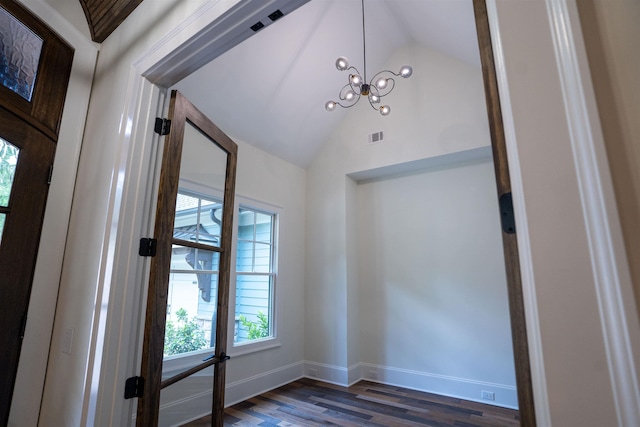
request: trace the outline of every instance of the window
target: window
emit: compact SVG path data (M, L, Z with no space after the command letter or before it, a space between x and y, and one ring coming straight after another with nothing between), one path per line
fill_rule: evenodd
M245 344L274 336L273 319L273 301L275 277L275 240L276 214L259 209L241 205L234 217L237 224L236 276L236 291L234 337L234 344ZM215 252L173 245L168 293L164 357L215 347L215 335L219 254ZM222 199L181 188L178 192L174 225L174 238L201 243L217 247L220 237L220 219L222 212Z
M245 343L274 336L273 323L273 300L275 276L274 260L275 248L274 242L276 218L275 214L244 206L239 208L236 262L236 303L235 310L236 328L234 340L237 344Z
M4 9L0 7L0 83L4 86L18 94L26 100L31 101L44 40Z

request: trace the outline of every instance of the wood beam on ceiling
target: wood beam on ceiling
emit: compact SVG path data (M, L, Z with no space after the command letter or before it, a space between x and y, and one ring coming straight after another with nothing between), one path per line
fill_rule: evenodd
M143 0L80 0L84 12L88 23L92 39L95 42L102 43L133 11Z

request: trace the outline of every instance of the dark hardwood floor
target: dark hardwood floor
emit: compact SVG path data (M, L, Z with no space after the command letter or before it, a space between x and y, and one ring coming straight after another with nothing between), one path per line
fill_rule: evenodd
M464 427L508 427L520 425L518 411L421 392L364 381L347 388L304 378L225 409L225 426L261 426L265 427L282 426L375 426L384 427L401 426ZM184 425L188 427L200 427L210 425L210 417L205 417Z

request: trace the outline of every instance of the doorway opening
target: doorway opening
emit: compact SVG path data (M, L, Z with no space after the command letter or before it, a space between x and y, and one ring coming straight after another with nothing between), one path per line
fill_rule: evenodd
M349 337L357 337L357 331L361 328L359 324L362 320L361 316L355 316L360 319L357 321L347 321L347 328L339 333L342 334L336 338L346 346L346 351L341 354L327 354L319 347L322 347L322 341L309 344L309 350L311 353L318 354L318 359L326 358L344 359L334 366L346 368L344 372L340 372L332 366L326 369L328 378L337 375L341 382L343 377L346 383L351 382L352 378L363 377L363 373L367 373L366 370L371 371L371 364L378 368L382 365L377 361L363 361L362 356L370 353L366 351L366 343L359 342L357 338L351 339ZM512 331L518 331L520 339L517 345L514 341L515 350L514 355L527 355L526 346L526 335L521 335L524 331L524 318L522 314L522 304L518 307L514 308L513 304L517 304L518 295L511 295L509 296L512 313L511 312ZM360 299L356 290L360 287L355 273L358 269L352 266L347 265L342 278L339 278L344 281L344 286L336 289L341 295L342 303L347 305L352 301ZM188 94L189 97L195 97L195 103L202 106L204 102L198 102L198 96L202 96L205 98L211 98L211 95L207 95L202 89L202 82L207 80L203 78L197 78L200 72L202 77L206 74L205 67L194 73L183 81L176 83L176 87ZM223 111L219 110L214 113L208 113L218 122L225 123L226 120L235 115L249 114L248 110L253 108L251 104L256 98L260 98L260 93L252 93L251 96L246 94L237 98L244 99L246 110L240 109L235 110L226 105ZM517 261L517 252L513 252L514 248L509 245L515 244L515 235L511 235L513 233L506 233L511 234L506 238L512 243L505 243L505 238L503 235L503 244L505 245L506 257L508 263L516 263L515 269L509 268L507 274L510 285L515 280L513 274L518 274ZM361 165L354 166L351 170L345 170L338 176L329 179L343 180L338 184L343 186L342 190L338 193L340 196L349 197L350 191L350 184L344 182L346 175L353 173L353 169L357 172L367 171L373 168L371 165ZM533 411L532 400L528 402L521 400L519 405L521 410L528 411L529 416L523 416L523 425L535 425L535 421L533 417ZM323 262L318 262L318 267L313 266L307 267L312 271L307 273L306 277L313 276L312 280L316 280L316 277L321 275L320 271L332 267ZM483 146L488 147L490 143L491 138L496 145L496 139L495 135L489 135L489 128L495 132L495 128L500 126L494 117L492 117L493 122L487 127L485 135L488 136ZM307 207L308 213L307 223L313 222L315 217L322 208L322 203L318 201L318 205L311 205ZM323 375L322 371L325 367L319 359L317 365L312 363L305 368L307 374L314 373L319 376ZM332 195L322 194L322 187L328 184L325 182L318 182L317 186L318 196L317 200L321 200L323 196L325 199L323 200L324 206L330 205ZM520 381L524 371L528 372L528 362L519 360L514 363L514 368L517 373L518 379ZM453 132L444 136L450 139L441 140L437 140L438 143L457 141L464 139L466 135L462 132L457 133ZM408 163L429 157L430 156L423 153L416 157L402 158L393 164L398 165ZM309 336L315 336L325 334L325 330L315 328L315 324L309 327L305 326L305 334ZM320 312L322 304L315 306L310 306L307 318L316 316L317 320L321 318ZM348 261L349 255L353 249L347 238L343 241L339 241L339 246L342 245L340 250L344 250ZM341 225L345 226L347 236L350 232L350 226L351 221L348 215L343 218L339 219ZM483 2L475 2L475 5L479 8L476 12L475 18L476 22L480 22L483 14L486 15L481 9ZM230 96L225 96L223 90L228 86L223 84L219 91L220 104L226 104ZM266 123L261 122L252 124L251 128L264 129L271 129L274 125ZM370 124L364 124L357 130L366 136L368 130L375 131L379 131L379 129L372 129ZM197 89L189 91L185 86L190 78L197 82ZM264 85L267 90L271 92L273 99L277 99L280 95L272 86ZM397 133L397 144L402 144L402 142L409 139L407 134ZM498 197L508 193L508 186L499 187ZM478 81L482 86L483 77L478 65L476 69ZM243 136L241 140L248 143L244 147L250 150L251 142L250 137ZM320 293L307 296L306 303L313 302L309 300L318 297L324 296ZM456 152L462 152L469 149L478 148L472 146L462 147L458 146ZM259 78L261 72L265 71L256 65L252 67L258 74L255 78ZM497 93L488 93L487 96L495 101L497 106ZM394 110L394 116L402 116L402 108L399 107ZM338 209L344 207L348 209L344 198L338 203ZM500 185L504 185L504 175L498 175L498 181ZM485 67L484 58L489 53L485 50L480 53L483 60L483 67ZM240 129L234 128L234 131L229 128L228 132L234 137L234 132L241 133ZM308 164L311 169L320 167L313 164L314 160L310 160ZM312 238L316 236L315 226L313 226L310 233ZM320 246L319 249L312 249L314 254L322 251L325 247ZM525 380L524 385L518 384L518 390L527 387L527 381ZM488 25L483 29L477 30L484 35L488 30ZM486 86L492 83L487 83L487 79L490 79L485 72L484 78L486 91ZM262 120L268 122L275 117L277 114L273 116L268 116ZM314 289L320 289L320 287L307 283L307 287ZM499 162L505 162L500 168L506 166L506 158L503 157ZM494 156L496 156L496 151L503 150L503 148L496 148L494 144ZM292 157L286 158L284 155L281 159L288 161L293 161ZM238 54L232 50L226 53L232 56ZM480 90L482 102L484 104L484 91ZM319 260L314 256L306 255L308 259ZM520 318L514 317L514 310L520 314ZM323 219L320 217L319 224L329 219L327 218ZM381 163L377 166L384 165L384 167L393 165ZM322 148L316 152L324 155ZM314 172L318 177L324 173L318 172ZM389 136L389 132L385 130L385 138ZM485 123L486 126L486 112L483 112ZM367 147L370 151L374 151L376 148ZM412 54L415 54L416 48L412 48ZM286 117L286 120L295 120L291 117ZM242 86L237 87L240 91L244 90ZM490 113L493 114L493 108L489 107ZM329 139L333 136L325 136L325 140ZM330 10L325 10L324 13L329 14ZM321 234L322 230L317 232L317 236ZM228 67L226 69L227 74L230 74ZM213 81L219 81L214 76ZM211 80L211 73L207 76ZM425 113L425 110L421 110L420 113ZM319 225L318 229L322 229L323 227ZM361 123L366 123L367 118ZM286 142L283 149L286 150ZM324 245L330 245L326 241ZM516 282L515 287L520 286ZM318 299L319 303L324 300ZM485 44L487 39L483 39ZM225 65L220 67L225 69ZM332 87L330 83L327 87ZM462 129L452 129L460 131ZM379 150L384 152L384 148ZM482 46L483 41L479 42ZM226 126L222 123L221 127ZM514 288L516 293L519 291ZM384 145L380 145L379 147L384 147ZM352 165L346 167L349 169ZM396 90L400 91L400 87ZM375 157L375 153L371 156ZM328 228L324 227L324 231ZM351 280L355 277L355 281ZM469 6L472 4L469 1ZM339 376L344 374L344 377ZM300 53L301 56L305 54ZM487 45L490 47L490 43Z

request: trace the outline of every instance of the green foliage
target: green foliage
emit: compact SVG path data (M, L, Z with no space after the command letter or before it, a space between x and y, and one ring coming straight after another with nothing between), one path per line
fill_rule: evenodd
M269 335L269 323L267 315L261 312L258 312L257 316L258 318L258 323L248 320L244 315L240 315L239 319L242 325L247 328L248 334L248 339L251 340L268 337Z
M182 307L175 313L178 319L176 323L170 320L166 322L165 334L164 351L164 356L174 355L197 350L208 347L208 343L205 337L203 328L197 322L195 317L189 319L187 311Z
M0 140L0 206L8 206L8 202L11 190L13 177L15 172L16 165L18 154L18 149L11 144L1 139Z

